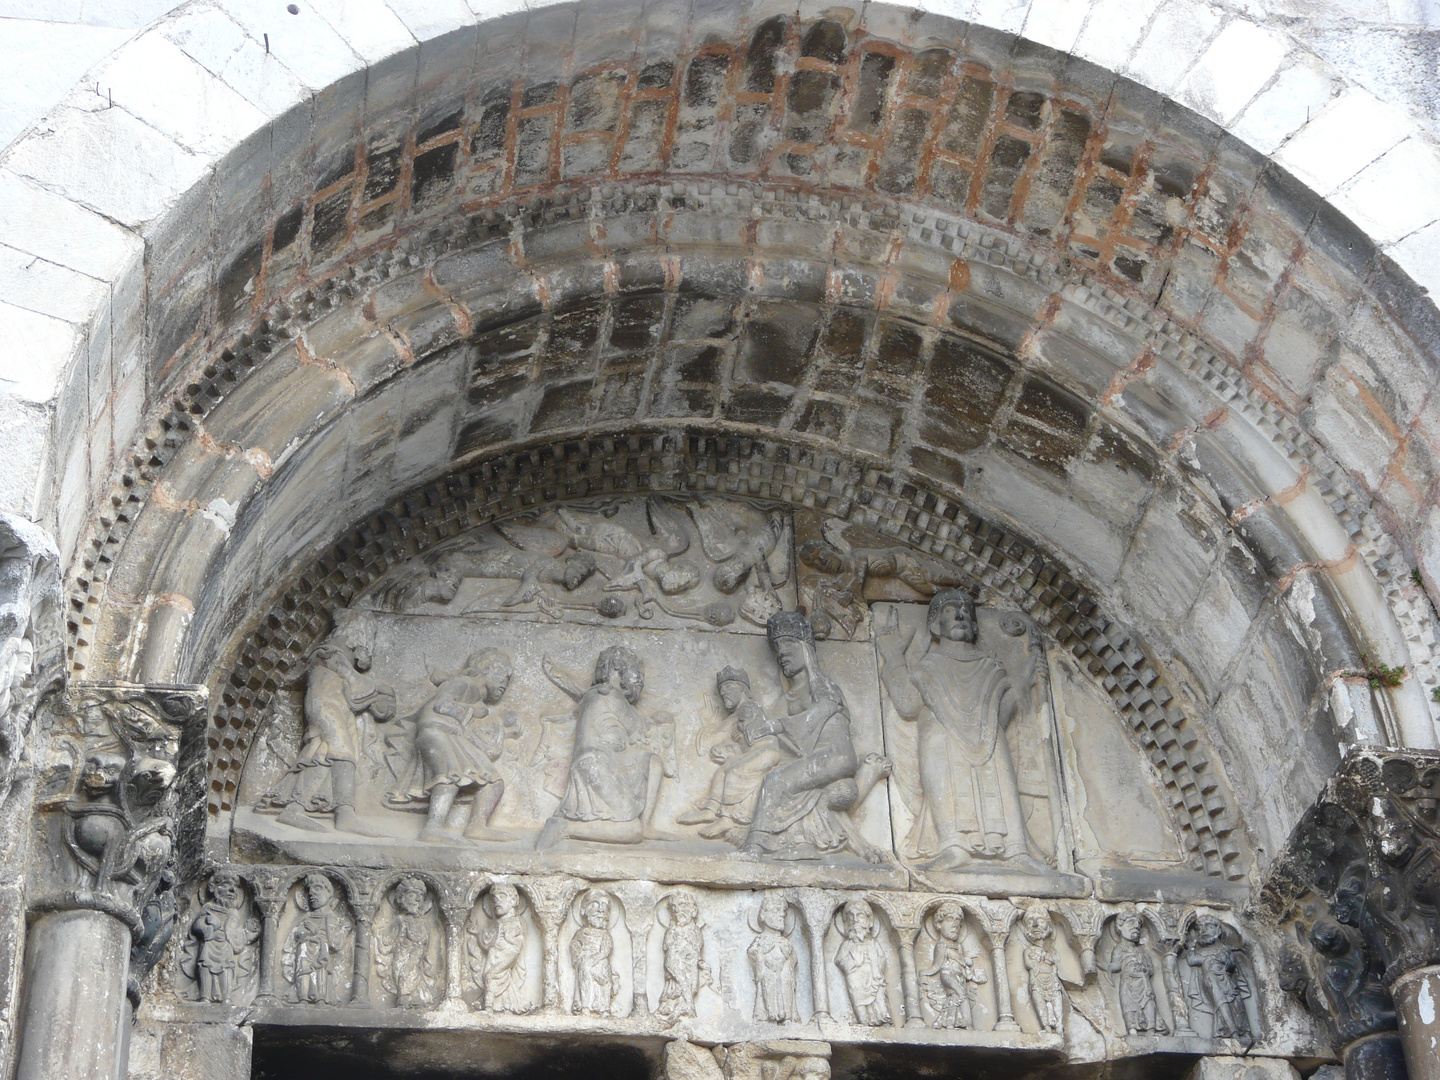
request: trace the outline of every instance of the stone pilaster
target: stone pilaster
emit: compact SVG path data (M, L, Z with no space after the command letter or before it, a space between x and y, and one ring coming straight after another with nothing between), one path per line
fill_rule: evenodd
M1348 1080L1395 1080L1406 1073L1396 1046L1402 1042L1412 1078L1437 1077L1432 1039L1438 1034L1433 1007L1427 1021L1422 998L1440 984L1435 976L1440 955L1440 753L1408 750L1354 749L1299 824L1271 868L1255 905L1256 912L1282 928L1282 983L1327 1025L1345 1061Z
M138 1002L138 982L162 954L174 923L173 888L179 876L192 877L199 844L184 844L182 836L196 837L203 826L203 730L209 697L203 687L92 683L71 685L57 711L48 764L40 779L35 826L51 857L33 860L36 869L29 883L29 906L34 915L26 944L26 1006L20 1022L18 1080L108 1080L122 1073L130 1014L125 998Z

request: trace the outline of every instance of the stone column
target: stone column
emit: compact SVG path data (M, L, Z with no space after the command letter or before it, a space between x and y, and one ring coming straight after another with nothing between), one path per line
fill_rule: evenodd
M16 1080L116 1080L124 1076L131 1014L126 995L144 971L132 971L132 958L143 967L158 957L173 928L174 903L168 892L176 882L177 856L174 840L181 817L203 813L203 732L208 696L204 688L96 683L72 685L57 710L55 730L74 756L48 765L63 784L43 799L36 819L37 841L50 847L52 858L40 861L31 883L33 920L26 941L24 1010L20 1018Z
M125 1032L131 1017L126 993L131 943L131 929L111 915L88 909L45 913L32 924L28 935L24 968L25 998L16 1080L102 1080L115 1080L125 1074Z
M1392 988L1410 1080L1440 1080L1440 966L1428 966L1400 975Z

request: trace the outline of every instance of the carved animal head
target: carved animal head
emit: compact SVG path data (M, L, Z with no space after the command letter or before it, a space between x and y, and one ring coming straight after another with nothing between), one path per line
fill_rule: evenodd
M116 791L126 764L126 758L120 754L103 751L94 751L87 757L80 777L81 787L92 799Z

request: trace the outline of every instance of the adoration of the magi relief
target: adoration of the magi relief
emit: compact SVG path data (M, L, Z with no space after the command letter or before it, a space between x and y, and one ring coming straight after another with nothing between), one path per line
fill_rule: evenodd
M1062 896L1087 895L1087 860L1158 870L1180 867L1180 850L1149 769L1113 770L1111 763L1137 754L1098 686L1052 648L1025 613L983 602L945 562L832 519L733 498L652 496L569 504L476 529L391 570L344 611L279 704L245 776L236 832L258 846L312 861L358 845L395 865L456 866L484 851L488 868L522 872L634 864L701 881L904 886L913 879L935 886ZM1123 844L1113 824L1127 819Z
M473 529L393 567L329 620L331 628L276 699L247 765L231 832L232 859L201 884L181 925L173 990L182 1005L463 1009L490 1024L696 1031L713 1040L811 1036L838 1023L867 1038L988 1043L1102 1055L1119 1040L1259 1041L1281 1005L1259 999L1257 973L1268 962L1232 908L1233 886L1195 872L1162 795L1163 781L1128 731L1099 677L1083 669L1022 610L998 602L951 564L853 523L735 497L650 495L561 504Z

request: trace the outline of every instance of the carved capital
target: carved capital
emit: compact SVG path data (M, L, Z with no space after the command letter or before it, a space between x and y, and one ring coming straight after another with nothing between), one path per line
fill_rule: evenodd
M108 913L129 925L137 948L146 951L172 928L173 906L166 898L178 879L194 877L192 862L198 862L198 844L181 844L182 835L198 834L203 825L203 733L209 693L200 686L145 685L98 683L72 683L58 706L47 767L38 794L39 823L54 853L52 880L43 884L37 910L88 908Z
M1436 819L1440 795L1440 753L1397 749L1352 749L1316 802L1302 818L1271 868L1254 906L1256 914L1282 928L1282 982L1313 1014L1326 1021L1341 1044L1396 1025L1390 990L1405 973L1440 962L1440 825Z

